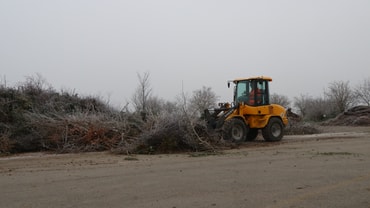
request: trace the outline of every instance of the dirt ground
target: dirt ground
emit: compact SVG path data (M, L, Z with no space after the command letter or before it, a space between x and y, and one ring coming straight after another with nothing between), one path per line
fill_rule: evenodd
M223 151L222 153L210 154L132 155L113 155L109 153L92 153L59 155L43 153L37 153L0 157L0 207L20 207L24 208L35 207L39 208L46 207L163 207L172 208L205 207L282 207L315 207L370 207L370 127L325 127L324 133L315 135L295 136L285 136L281 143L267 143L259 141L244 144L238 149Z

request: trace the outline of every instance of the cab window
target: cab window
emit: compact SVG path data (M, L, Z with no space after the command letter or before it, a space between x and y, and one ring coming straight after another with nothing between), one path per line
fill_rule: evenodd
M243 102L248 102L249 88L250 81L241 81L237 83L235 91L235 99L236 103Z
M255 80L254 83L256 87L256 92L254 95L254 105L258 105L256 106L263 105L268 105L269 103L268 85L268 81L266 80Z

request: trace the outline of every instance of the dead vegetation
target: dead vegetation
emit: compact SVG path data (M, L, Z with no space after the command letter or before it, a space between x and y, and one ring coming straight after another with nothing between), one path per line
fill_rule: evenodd
M370 106L355 106L340 114L335 117L322 122L307 122L303 121L298 115L288 111L289 123L286 129L286 134L294 135L309 134L314 134L321 133L320 126L370 126Z
M290 135L296 135L315 134L320 133L320 132L316 125L312 123L302 121L302 117L295 113L289 108L287 111L287 115L289 120L289 124L288 125L285 129L285 134Z
M358 106L351 108L344 112L340 114L334 118L327 121L323 122L323 125L328 125L349 126L370 126L370 106Z
M76 93L66 92L57 92L37 79L31 79L17 87L10 88L5 86L0 86L0 154L36 151L50 151L60 153L96 151L110 151L121 154L144 153L148 154L161 152L190 151L215 151L218 139L208 133L203 122L197 118L192 116L180 107L174 111L147 115L144 122L140 113L115 110L98 98L92 97L80 97Z
M143 153L147 154L158 153L167 153L189 151L214 151L216 143L214 137L210 135L202 121L196 120L191 121L186 119L183 115L173 114L163 114L154 118L150 118L143 127L143 131L137 137L136 141L132 141L136 144L132 150L132 146L128 146L122 145L113 151L117 153Z
M234 148L235 144L223 140L217 132L209 132L204 121L199 119L196 113L191 111L194 107L187 108L185 95L179 103L171 104L171 110L161 110L156 113L152 111L143 118L140 112L119 111L110 107L99 98L90 96L82 97L73 92L62 91L58 92L38 79L32 78L16 87L7 87L0 84L0 154L36 151L49 151L58 153L104 151L111 151L118 154L136 154L140 153L147 154L181 152L216 152L221 149ZM324 123L326 125L370 125L370 107L360 106L351 109L335 118ZM290 111L288 114L290 123L286 130L286 134L309 134L320 133L316 125L302 121L300 117Z

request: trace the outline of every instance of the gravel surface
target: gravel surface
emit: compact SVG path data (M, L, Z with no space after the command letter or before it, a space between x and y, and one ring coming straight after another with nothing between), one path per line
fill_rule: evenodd
M145 155L113 155L109 153L93 153L56 155L44 153L37 153L0 157L0 207L134 207L166 207L170 208L207 207L316 207L370 207L370 127L325 127L323 134L284 137L283 142L267 143L259 140L241 145L238 149L229 150L214 154L199 153L195 154Z

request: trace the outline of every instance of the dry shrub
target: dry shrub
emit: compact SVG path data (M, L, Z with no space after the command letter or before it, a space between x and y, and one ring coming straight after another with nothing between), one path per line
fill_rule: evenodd
M0 134L0 154L9 154L11 151L13 147L13 145L14 145L9 136L10 136L10 133L9 132L5 132Z

